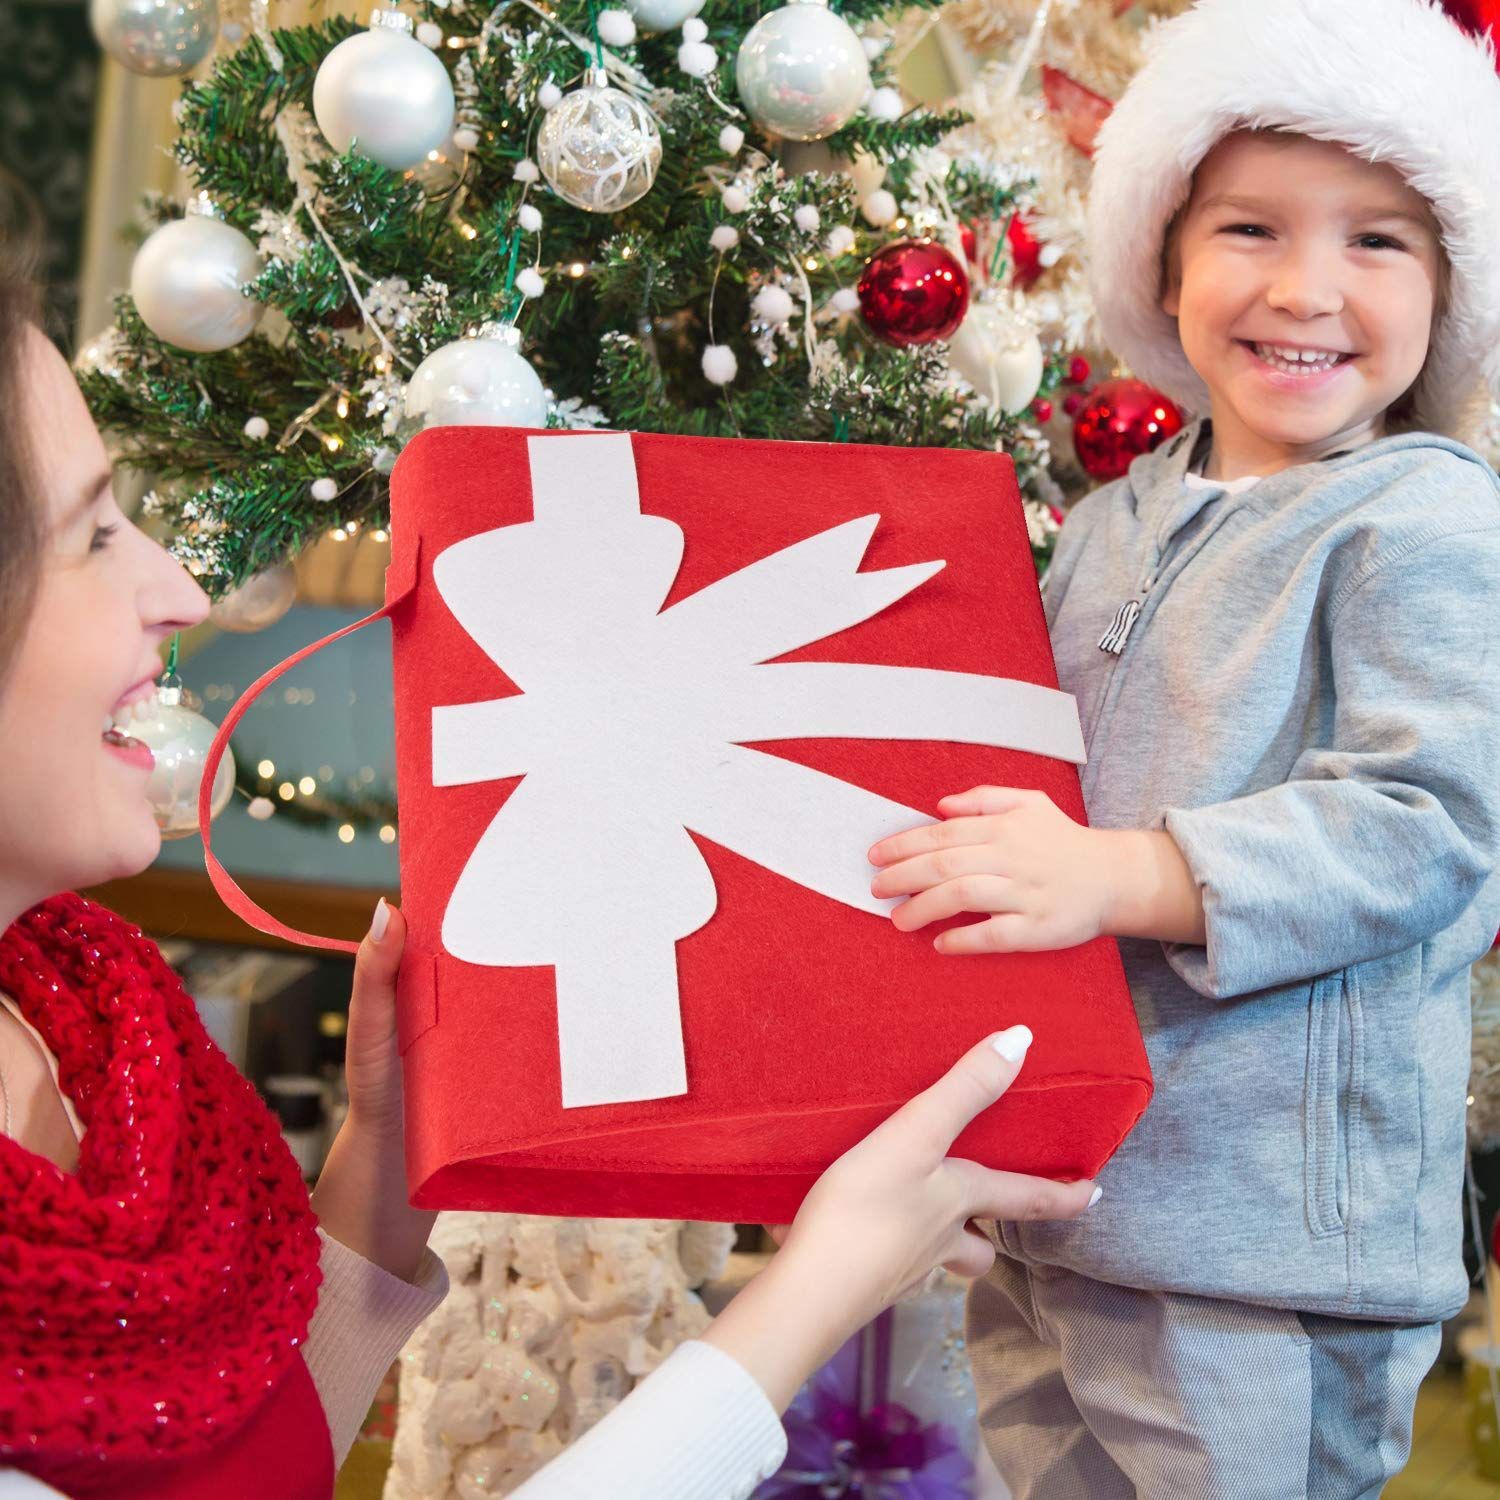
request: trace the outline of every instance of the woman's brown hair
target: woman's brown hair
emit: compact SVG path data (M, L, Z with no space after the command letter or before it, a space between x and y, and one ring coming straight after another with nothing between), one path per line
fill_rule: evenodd
M35 492L25 408L24 357L28 330L38 326L40 295L35 275L40 237L39 215L25 191L9 179L0 176L0 687L29 619L41 564L45 533L40 499Z

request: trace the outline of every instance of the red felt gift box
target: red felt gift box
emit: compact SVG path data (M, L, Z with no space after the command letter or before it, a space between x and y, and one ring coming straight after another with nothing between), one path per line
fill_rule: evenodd
M398 991L412 1199L421 1206L549 1213L786 1222L822 1169L986 1034L1025 1021L1036 1037L1018 1083L964 1132L954 1152L1003 1168L1069 1178L1096 1174L1147 1105L1150 1073L1113 941L1058 952L956 957L934 951L931 930L901 934L869 892L868 847L878 836L934 819L939 798L982 783L1037 788L1081 822L1077 709L1057 687L1013 466L1002 454L461 426L424 431L406 447L392 476L392 555L384 609L393 629L403 908L410 928ZM307 942L347 947L290 930L249 903L206 848L208 867L225 899L257 926ZM254 697L306 651L257 682L224 721L221 745Z

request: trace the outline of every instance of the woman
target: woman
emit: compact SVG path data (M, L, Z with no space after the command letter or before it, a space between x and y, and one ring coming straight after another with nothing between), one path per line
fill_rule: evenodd
M323 1500L385 1367L446 1290L442 1267L425 1247L433 1216L406 1205L393 988L405 934L401 913L381 902L357 959L347 1041L349 1112L310 1203L265 1106L204 1034L191 1002L148 940L108 911L64 892L141 871L157 855L158 834L144 795L150 754L128 736L129 707L151 693L163 640L205 618L209 602L191 578L117 510L104 446L66 364L36 326L29 284L0 271L0 735L10 762L0 789L0 1461L0 1493L45 1492L38 1479L71 1496L227 1497L273 1493L281 1500ZM526 1485L527 1500L575 1494L704 1497L746 1493L784 1452L775 1413L838 1344L939 1262L971 1277L988 1269L994 1252L969 1218L1071 1217L1089 1205L1093 1184L1054 1185L943 1159L957 1132L1010 1085L1031 1037L1021 1026L980 1044L947 1076L829 1169L808 1198L772 1267L591 1435Z

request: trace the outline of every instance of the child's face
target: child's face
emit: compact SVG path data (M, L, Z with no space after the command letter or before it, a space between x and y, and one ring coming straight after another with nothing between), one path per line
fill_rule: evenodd
M1215 438L1286 453L1295 462L1299 450L1380 435L1385 412L1416 381L1427 355L1440 270L1440 240L1427 203L1391 166L1368 163L1338 145L1299 136L1244 132L1225 137L1201 163L1170 257L1163 309L1177 318L1185 355L1211 391ZM1290 362L1289 350L1318 357Z

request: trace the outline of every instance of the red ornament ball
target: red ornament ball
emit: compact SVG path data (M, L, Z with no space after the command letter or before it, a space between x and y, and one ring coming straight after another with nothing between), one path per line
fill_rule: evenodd
M950 251L933 240L900 240L884 247L869 258L856 289L865 323L878 338L897 347L924 344L950 337L961 324L969 303L969 280L963 266Z
M1122 476L1136 457L1150 451L1182 428L1184 419L1175 405L1161 393L1138 379L1123 378L1103 382L1093 390L1074 421L1074 446L1080 462L1090 476L1103 482Z
M1053 403L1049 399L1041 398L1033 402L1032 411L1038 423L1044 424L1050 421L1054 413Z
M1063 412L1070 417L1075 417L1084 404L1086 398L1080 392L1073 392L1066 396L1063 402Z
M1076 355L1071 358L1068 367L1067 379L1070 384L1082 385L1088 381L1091 375L1091 367L1089 361L1081 355Z
M1040 259L1042 247L1041 242L1036 238L1026 217L1017 212L1011 217L1007 229L1007 236L1010 259L1013 267L1013 282L1021 290L1028 290L1041 275L1044 269Z
M960 224L959 233L962 248L967 261L971 264L976 263L977 251L977 236L974 227L968 223Z

